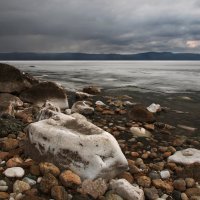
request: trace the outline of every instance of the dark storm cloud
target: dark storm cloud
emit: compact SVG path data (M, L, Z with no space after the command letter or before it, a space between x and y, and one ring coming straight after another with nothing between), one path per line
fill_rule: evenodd
M60 52L66 51L71 52L84 52L107 53L131 53L147 51L163 51L186 52L199 52L200 48L200 3L196 0L124 0L33 0L0 0L0 52L17 51L37 51Z

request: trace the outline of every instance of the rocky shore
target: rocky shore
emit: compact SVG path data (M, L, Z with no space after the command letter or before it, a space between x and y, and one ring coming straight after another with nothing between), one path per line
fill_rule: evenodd
M136 102L132 96L124 95L107 95L99 88L94 86L86 87L81 91L71 92L53 82L42 81L22 72L10 65L0 64L0 199L19 200L45 200L49 199L62 200L91 200L95 199L104 200L165 200L200 200L200 152L199 129L182 124L166 123L165 117L169 114L169 109L158 104L144 105L144 102ZM180 130L183 130L188 133L184 136Z

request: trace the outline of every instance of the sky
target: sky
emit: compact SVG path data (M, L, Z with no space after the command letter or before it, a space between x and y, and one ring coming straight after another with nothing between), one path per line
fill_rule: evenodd
M116 53L127 54L151 51L164 52L162 51L181 52L189 52L200 53L200 0L0 0L0 52L74 52L97 53Z

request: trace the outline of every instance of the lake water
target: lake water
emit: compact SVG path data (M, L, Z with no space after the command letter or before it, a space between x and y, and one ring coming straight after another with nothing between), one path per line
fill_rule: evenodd
M15 66L22 70L42 79L55 81L60 83L67 88L82 88L86 85L96 85L111 89L118 88L128 88L134 90L168 93L176 93L195 92L200 91L200 61L4 61L4 62Z

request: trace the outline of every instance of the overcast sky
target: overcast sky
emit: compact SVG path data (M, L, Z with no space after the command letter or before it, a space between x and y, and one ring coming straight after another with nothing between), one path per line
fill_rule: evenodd
M26 51L45 52L78 52L101 53L134 53L150 51L196 52L200 52L200 0L0 0L0 52Z

